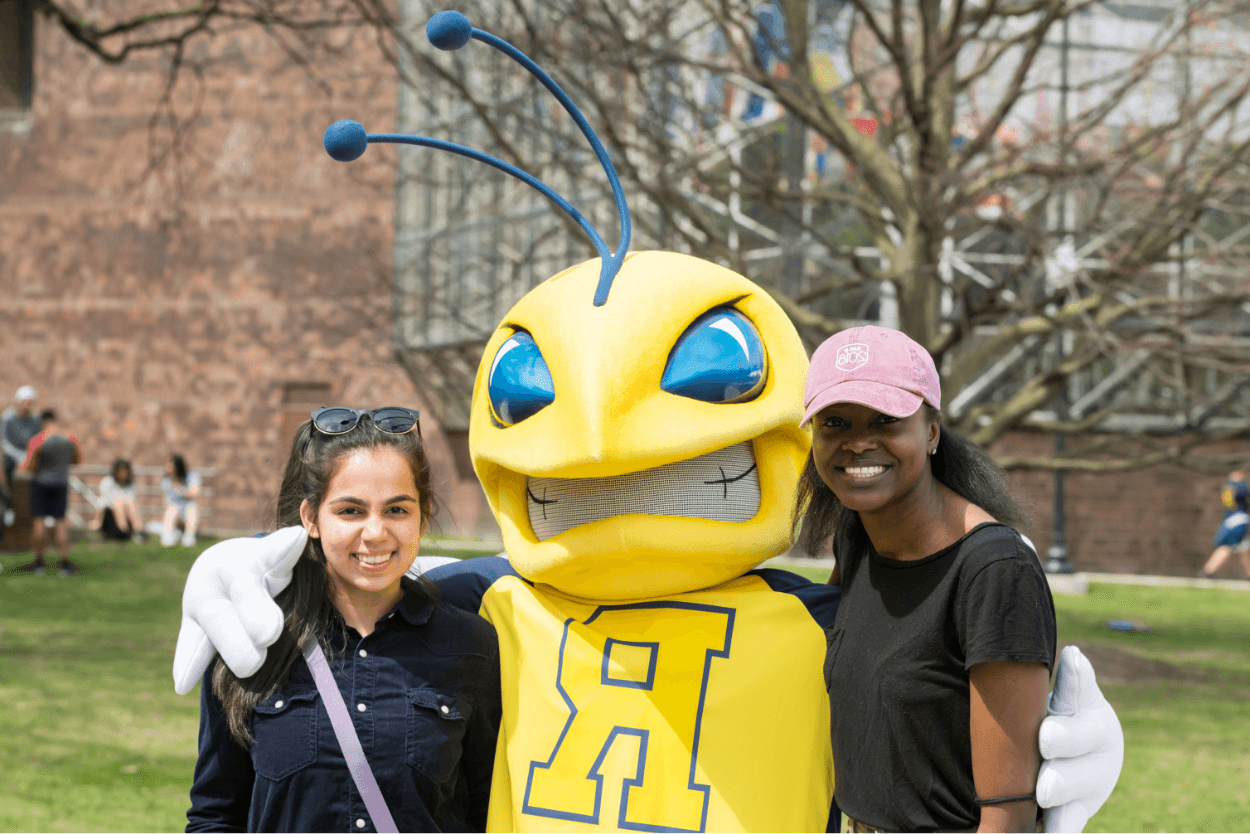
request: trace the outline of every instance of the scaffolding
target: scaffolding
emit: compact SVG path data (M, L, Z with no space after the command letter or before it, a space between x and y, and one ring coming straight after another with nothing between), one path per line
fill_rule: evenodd
M536 284L596 254L578 230L529 187L480 164L444 153L400 154L395 235L394 349L451 431L467 431L469 398L482 346L508 310ZM1132 280L1105 284L1125 306L1163 295L1176 302L1124 317L1103 334L1099 355L1020 421L1020 427L1075 426L1102 432L1243 432L1250 429L1250 302L1219 304L1199 316L1188 307L1207 299L1235 298L1250 289L1250 198L1250 193L1225 195L1158 261ZM788 212L762 212L742 193L740 175L757 146L787 132L801 188L814 191L849 174L835 156L792 122L766 89L732 73L695 79L694 87L716 106L720 120L661 106L675 149L688 155L681 188L722 232L731 257L823 321L899 326L895 284L866 281L848 263L878 264L885 255L856 231L863 224L857 212L802 199ZM970 302L1063 297L1035 313L1056 322L1065 303L1079 305L1109 266L1105 254L1132 225L1091 227L1082 214L1087 196L1079 181L1062 188L1024 181L1009 183L943 239L938 277L945 286L940 310L948 328L956 326ZM447 78L420 73L409 56L404 73L420 82L400 85L399 130L444 138L514 159L569 198L612 241L616 215L594 155L546 92L491 49L452 54ZM1077 95L1097 96L1092 74L1130 59L1173 18L1171 3L1102 3L1047 41L1041 63L1058 81L1029 107L1048 107L1065 119L1078 108ZM1058 373L1090 330L1080 319L1036 335L1025 334L983 357L960 389L947 394L947 418L973 425L1046 373ZM686 219L631 195L631 209L637 217L635 248L698 248L702 233ZM1150 115L1187 92L1192 67L1177 62L1158 69L1149 101L1135 97L1106 119L1106 140L1131 124L1123 114L1136 109ZM813 0L811 30L828 51L845 45L847 5L835 0ZM978 324L966 347L944 357L943 369L972 360L1023 317L1013 313L1000 322ZM625 108L669 84L668 76L658 80L604 79L602 92ZM1004 212L1039 217L1040 255L998 220ZM715 52L717 43L687 18L675 45ZM401 19L415 34L433 9L422 0L402 0ZM493 131L464 95L465 89L489 93ZM812 292L832 280L843 288L831 295ZM1019 115L1021 131L1039 115L1027 109ZM689 243L673 247L670 225ZM508 13L482 6L486 21ZM533 20L542 21L542 4L533 4Z

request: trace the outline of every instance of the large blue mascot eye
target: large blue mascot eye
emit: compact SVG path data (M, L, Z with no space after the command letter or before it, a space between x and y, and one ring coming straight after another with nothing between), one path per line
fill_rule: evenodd
M694 321L680 337L670 355L660 386L666 392L711 403L737 402L753 399L763 390L766 373L766 359L761 339L754 325L741 313L732 309L718 309L706 313Z
M529 334L522 331L516 333L505 341L496 354L488 378L488 391L494 413L497 419L506 426L514 425L532 416L554 401L554 388L551 373L535 341Z

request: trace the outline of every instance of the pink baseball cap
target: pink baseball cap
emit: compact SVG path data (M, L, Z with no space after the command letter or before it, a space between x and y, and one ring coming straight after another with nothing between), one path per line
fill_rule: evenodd
M900 331L867 325L838 332L819 346L812 357L806 381L805 410L802 425L806 426L817 412L834 403L845 402L856 403L899 418L910 416L925 402L940 409L941 396L939 379L934 361L928 351Z

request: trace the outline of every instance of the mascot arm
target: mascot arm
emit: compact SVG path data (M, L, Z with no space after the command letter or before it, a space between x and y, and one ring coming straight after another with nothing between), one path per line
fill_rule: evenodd
M177 693L188 694L199 681L217 653L239 678L254 675L265 660L267 647L276 642L283 625L283 615L273 598L290 584L294 567L305 547L307 536L302 527L291 526L262 537L227 539L205 550L192 566L184 589L182 619L172 670ZM411 572L415 575L425 574L438 584L448 602L476 613L485 590L501 575L513 573L506 559L487 558L462 561L438 556L418 558Z
M759 576L774 592L791 594L802 602L815 622L823 629L831 628L836 617L840 601L841 587L814 583L807 579L788 571L769 568L762 568L752 571L750 575Z
M506 558L494 556L460 560L428 570L424 575L438 586L442 601L474 614L479 614L483 598L492 585L505 576L518 576Z
M294 566L303 551L308 536L302 527L287 527L260 538L241 538L222 541L205 550L192 565L184 588L182 618L174 659L173 673L176 691L181 694L189 693L200 680L215 654L219 653L226 664L239 677L252 676L264 662L267 648L277 640L283 625L283 614L272 599L290 583Z
M1075 646L1067 646L1061 655L1047 712L1039 733L1039 745L1043 760L1036 787L1037 801L1044 810L1045 831L1079 832L1106 801L1117 782L1123 762L1124 744L1122 730L1116 714L1099 689L1091 664Z

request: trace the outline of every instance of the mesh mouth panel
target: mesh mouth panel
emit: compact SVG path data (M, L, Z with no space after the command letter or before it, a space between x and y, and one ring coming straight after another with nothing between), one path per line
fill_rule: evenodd
M751 443L743 442L691 459L616 477L573 479L531 477L527 482L527 503L532 528L540 542L578 526L617 515L638 514L690 517L738 523L753 519L760 508L760 486Z

